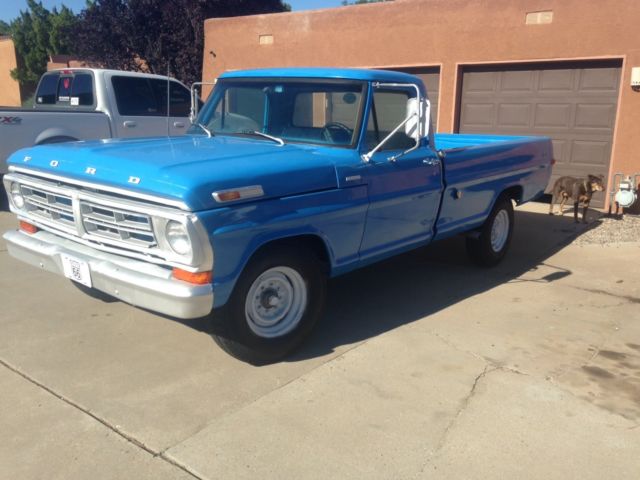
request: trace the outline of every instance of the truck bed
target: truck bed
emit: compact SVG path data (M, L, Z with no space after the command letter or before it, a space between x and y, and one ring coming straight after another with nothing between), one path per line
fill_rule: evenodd
M436 148L446 151L456 149L483 146L489 144L509 142L509 143L527 140L531 140L537 138L530 136L509 136L497 135L475 134L458 134L436 133L435 138Z
M449 134L435 134L436 147L445 153L443 160L443 179L444 187L442 203L439 217L437 221L435 239L440 239L480 227L491 210L496 193L510 188L519 193L515 196L519 204L533 199L542 194L547 184L552 155L551 142L547 137Z
M49 143L53 143L67 139L108 138L112 136L109 118L104 112L82 110L72 111L57 109L9 109L1 108L0 117L15 117L19 119L9 123L0 124L0 174L7 173L7 166L6 161L10 154L21 148L39 144L44 140Z

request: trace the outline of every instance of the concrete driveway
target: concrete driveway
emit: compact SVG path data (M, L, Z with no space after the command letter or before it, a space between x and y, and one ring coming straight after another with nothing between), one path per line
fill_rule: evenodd
M116 302L109 303L84 295L68 281L12 260L0 244L0 478L15 479L219 479L369 478L516 479L637 479L640 464L640 243L603 246L576 246L569 243L587 228L544 213L547 206L534 204L516 211L516 236L507 260L494 270L480 270L467 262L461 238L441 243L331 281L327 314L304 349L283 363L256 368L232 359L216 347L201 321L177 322ZM6 212L0 213L0 231L15 227L15 220Z

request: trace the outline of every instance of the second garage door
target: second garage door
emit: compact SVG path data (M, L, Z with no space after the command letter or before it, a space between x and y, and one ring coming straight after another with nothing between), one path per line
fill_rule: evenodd
M434 127L437 129L437 117L439 98L439 89L440 75L438 67L418 67L416 68L404 68L394 69L394 70L412 74L421 78L427 89L428 96L431 103L431 116Z
M561 175L584 176L589 173L608 175L616 113L621 65L619 61L609 62L569 63L549 65L470 68L463 71L459 123L459 133L524 134L549 136L553 139L554 157L557 162L550 185ZM594 200L594 206L602 206L604 196L599 194Z

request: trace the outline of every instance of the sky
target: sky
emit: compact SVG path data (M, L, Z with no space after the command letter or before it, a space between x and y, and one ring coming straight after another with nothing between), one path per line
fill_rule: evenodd
M0 20L8 22L15 18L19 15L20 10L26 10L26 0L0 0ZM341 5L341 0L284 0L291 5L294 11L335 7ZM41 0L44 6L50 10L54 7L59 7L63 4L70 8L76 13L83 9L86 3L86 0Z

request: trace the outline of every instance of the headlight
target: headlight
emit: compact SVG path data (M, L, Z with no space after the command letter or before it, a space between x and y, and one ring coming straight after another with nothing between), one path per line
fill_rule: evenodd
M192 251L192 247L186 226L179 222L171 220L167 223L165 231L167 241L173 250L180 255L190 255Z
M14 204L17 208L22 209L25 204L24 198L21 191L19 183L12 183L10 189L10 193L12 200Z

